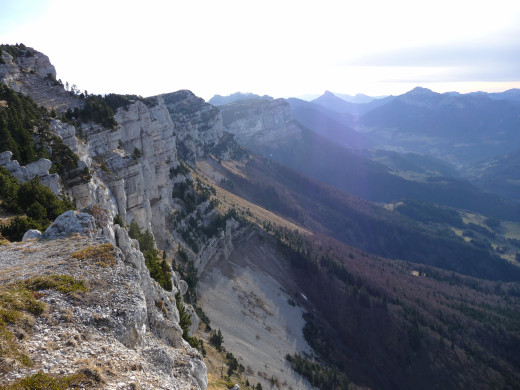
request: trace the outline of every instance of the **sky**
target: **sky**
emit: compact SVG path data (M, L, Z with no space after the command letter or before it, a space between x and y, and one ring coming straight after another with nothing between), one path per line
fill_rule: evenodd
M404 93L418 85L439 92L458 91L462 93L476 91L497 92L520 87L520 0L439 0L433 1L385 0L343 1L243 0L125 0L0 0L0 43L23 43L49 56L61 80L91 93L124 93L149 96L187 88L207 100L215 94L227 95L239 91L282 97L318 96L326 90L349 94L363 93L374 96Z

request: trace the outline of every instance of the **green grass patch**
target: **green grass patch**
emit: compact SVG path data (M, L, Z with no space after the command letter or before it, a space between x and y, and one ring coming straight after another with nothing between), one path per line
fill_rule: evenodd
M25 286L28 290L37 291L50 289L58 291L65 294L69 294L77 292L86 292L87 290L85 284L82 280L76 279L72 276L68 275L52 275L46 276L35 277L27 280L23 282Z
M82 387L81 382L84 377L82 374L76 374L64 376L58 376L52 375L39 371L38 373L26 377L10 384L4 385L0 385L0 390L60 390L78 388Z

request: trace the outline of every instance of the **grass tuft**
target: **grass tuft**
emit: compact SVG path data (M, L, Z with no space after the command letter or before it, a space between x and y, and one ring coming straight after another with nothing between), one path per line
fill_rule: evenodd
M26 366L32 365L30 359L22 350L13 331L14 328L30 330L34 322L34 316L40 316L45 310L46 304L38 300L43 294L39 293L40 290L52 289L65 294L70 294L87 291L84 282L68 275L52 275L35 277L23 281L0 286L0 373L6 370L8 367L1 363L14 360ZM15 387L12 389L23 388L38 389L41 387ZM51 390L55 387L47 387ZM0 386L0 390L4 389Z
M108 243L96 245L89 246L79 251L73 253L72 257L80 260L84 260L91 259L96 261L98 265L105 267L113 266L116 264L115 253L115 249L113 245Z
M37 373L18 380L17 381L7 385L0 385L0 390L62 390L81 387L81 383L84 378L84 374L76 374L64 376L59 376L51 375L40 371Z
M77 292L86 292L87 289L83 281L76 279L72 276L68 275L51 275L49 276L44 276L34 277L24 281L23 284L28 290L37 291L51 289L65 294L69 294Z

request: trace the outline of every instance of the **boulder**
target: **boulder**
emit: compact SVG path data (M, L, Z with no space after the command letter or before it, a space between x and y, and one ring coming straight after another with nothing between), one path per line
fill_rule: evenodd
M44 233L42 238L51 239L65 237L75 233L92 238L96 237L98 234L98 230L96 227L95 221L93 216L86 213L79 213L73 210L69 210L58 217Z
M26 241L32 239L38 239L42 237L42 233L38 230L34 229L29 229L24 235L22 239L22 241Z

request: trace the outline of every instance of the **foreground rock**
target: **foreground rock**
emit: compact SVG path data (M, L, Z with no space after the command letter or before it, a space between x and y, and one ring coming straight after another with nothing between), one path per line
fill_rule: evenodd
M52 239L36 239L0 247L0 288L9 288L10 284L36 277L55 275L71 275L85 284L87 291L66 294L53 290L38 291L39 300L45 303L45 312L35 318L28 330L20 335L18 345L31 361L33 365L25 365L16 359L4 359L0 367L0 383L8 383L40 371L54 375L83 374L90 384L87 388L126 389L205 389L207 385L206 368L200 354L181 339L182 332L178 324L179 318L175 303L176 285L171 292L166 292L150 277L142 255L124 229L115 226L116 246L93 233L94 219L91 215L69 212L60 217L43 235ZM65 227L70 229L68 236Z

